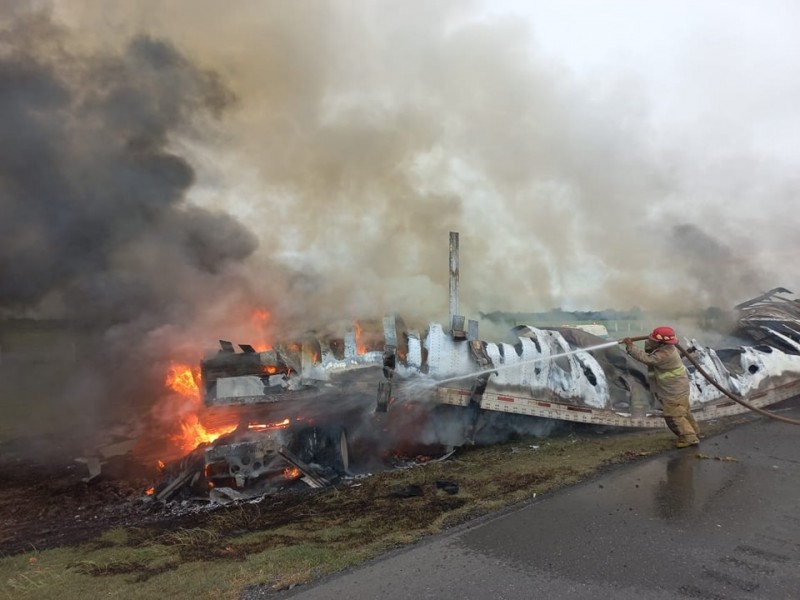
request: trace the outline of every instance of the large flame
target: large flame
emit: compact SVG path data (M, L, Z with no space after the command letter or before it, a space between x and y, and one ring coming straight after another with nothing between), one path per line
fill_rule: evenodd
M181 433L173 434L171 438L183 451L190 452L202 444L206 443L210 443L222 436L233 431L237 428L236 424L216 428L207 430L201 422L196 414L188 417L181 422Z
M183 364L171 362L166 378L165 384L168 388L184 397L191 398L197 397L199 401L199 391L200 371Z
M170 440L184 452L190 452L201 444L212 442L221 436L233 431L238 427L236 423L207 429L201 421L200 416L203 409L199 386L200 378L199 370L180 363L171 363L165 381L166 386L187 401L179 418L180 432L170 435Z
M169 436L170 441L182 451L186 453L190 452L202 444L213 442L221 436L234 431L238 425L238 421L219 424L217 418L213 427L204 422L203 416L206 411L201 398L201 377L199 368L178 362L172 362L166 374L165 386L174 393L171 398L179 397L179 401L170 401L166 411L170 416L174 415L175 427L180 429ZM257 308L250 314L250 321L255 329L257 341L253 346L259 352L270 350L273 345L267 341L268 326L272 316L268 310ZM265 367L265 371L270 374L279 371L274 367ZM286 426L282 424L266 424L267 428Z

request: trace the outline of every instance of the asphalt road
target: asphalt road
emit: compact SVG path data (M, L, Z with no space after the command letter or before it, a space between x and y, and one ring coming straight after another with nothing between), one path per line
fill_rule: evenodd
M435 537L309 587L298 588L270 597L303 600L358 599L407 600L527 600L532 598L637 600L687 598L706 600L800 599L800 427L764 419L702 442L700 449L676 450L614 471L479 524ZM782 414L800 418L800 408Z

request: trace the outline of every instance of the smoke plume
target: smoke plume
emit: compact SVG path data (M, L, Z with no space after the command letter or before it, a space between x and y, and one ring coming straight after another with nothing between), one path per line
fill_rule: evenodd
M710 272L724 267L711 256L687 258L669 232L683 224L724 232L729 250L751 260L740 247L754 214L732 208L727 195L747 161L762 179L778 186L782 176L757 166L756 155L715 156L701 169L705 148L663 137L640 84L625 73L604 81L581 80L537 48L535 26L516 18L487 15L480 4L439 2L367 3L238 4L223 12L204 0L191 4L143 2L135 7L71 2L62 6L63 16L100 44L145 29L175 42L184 52L219 71L239 99L224 125L225 143L190 148L193 162L203 167L205 189L215 189L214 202L258 226L262 255L303 275L281 280L288 293L270 294L275 309L289 320L327 319L397 311L427 320L445 315L447 287L447 232L458 229L462 237L462 303L468 311L547 309L551 307L689 309L708 302L728 306L759 291L749 279L721 290L695 278L697 260ZM791 189L750 188L754 198L768 193L789 194ZM774 269L758 266L769 280Z
M269 309L273 330L396 312L421 323L446 317L448 231L461 233L461 304L466 315L496 310L535 311L553 307L674 309L728 306L773 284L774 270L745 243L751 226L764 225L764 216L730 208L727 195L751 157L746 151L701 169L702 148L658 135L646 96L635 80L624 75L600 82L581 79L538 49L535 24L487 13L482 5L459 2L235 2L224 7L212 1L114 3L72 0L22 8L10 2L0 40L0 170L0 309L6 314L54 314L103 324L103 344L131 358L126 371L147 372L153 359L181 347L187 355L220 337L246 336L253 308ZM749 188L755 205L765 193L789 199L798 187L761 165L755 173L769 183ZM116 371L113 391L139 388ZM743 263L746 275L726 279L718 275Z
M224 211L191 205L185 196L196 180L194 168L172 146L175 134L190 136L205 120L217 118L234 97L217 75L192 63L168 41L143 34L132 36L121 48L102 52L81 48L74 34L54 21L46 11L22 11L4 24L0 40L0 112L3 116L0 138L0 309L12 316L55 317L97 335L78 349L73 373L49 394L53 410L80 413L89 427L123 406L152 402L154 378L161 378L167 348L156 345L162 329L188 327L204 302L225 303L222 286L241 288L244 281L231 268L254 252L259 242L255 235Z

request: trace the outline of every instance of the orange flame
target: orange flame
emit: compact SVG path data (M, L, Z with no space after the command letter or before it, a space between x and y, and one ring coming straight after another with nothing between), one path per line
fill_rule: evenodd
M155 488L153 487L151 487L146 490L145 489L145 494L149 496L151 496L155 494Z
M288 480L293 480L299 478L302 474L299 468L293 466L291 467L287 467L283 469L283 476Z
M209 430L201 423L197 413L202 409L199 386L200 376L199 369L193 369L187 365L173 362L170 366L165 381L165 385L174 392L191 401L193 411L187 415L180 416L180 433L176 433L170 436L172 442L185 452L190 452L201 444L212 442L221 436L231 432L236 429L236 424L219 427Z
M360 323L356 321L354 324L355 330L356 348L357 354L362 355L367 352L367 348L362 338L363 328Z
M290 419L286 418L283 420L278 422L270 423L252 423L252 422L248 424L248 429L255 430L267 430L282 429L288 427L290 423Z
M250 319L255 328L262 339L261 341L252 345L257 352L264 352L272 349L272 345L266 341L266 327L271 318L271 314L269 311L262 309L255 309L251 315Z
M190 452L202 444L213 442L220 437L233 431L237 428L236 424L216 428L212 430L207 430L200 422L197 415L191 415L181 422L181 433L175 434L171 436L172 441L181 448L184 452Z
M199 400L199 388L198 383L200 379L200 373L199 368L195 369L183 364L173 362L170 365L166 378L165 385L170 389L183 396L192 398L197 397Z

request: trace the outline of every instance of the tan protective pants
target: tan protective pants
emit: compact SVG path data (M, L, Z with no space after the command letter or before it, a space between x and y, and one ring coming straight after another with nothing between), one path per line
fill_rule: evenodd
M699 427L696 422L690 411L688 395L676 398L660 399L663 406L663 415L666 423L669 428L678 438L677 442L688 444L694 444L699 442Z

